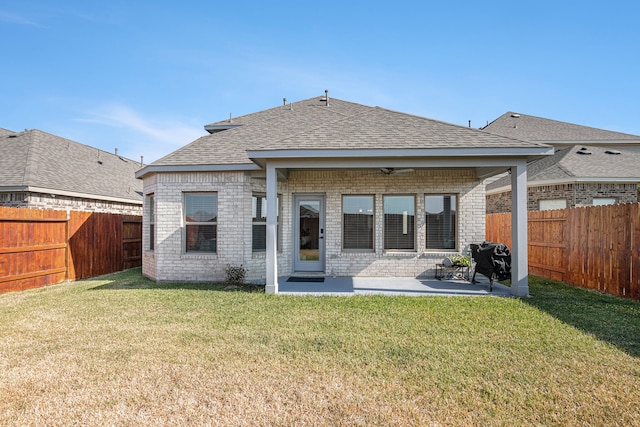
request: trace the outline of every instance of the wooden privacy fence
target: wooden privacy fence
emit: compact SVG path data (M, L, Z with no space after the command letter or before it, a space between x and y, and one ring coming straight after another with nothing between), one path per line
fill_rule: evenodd
M70 211L72 212L0 207L0 293L9 291L29 289L67 281L98 276L141 265L142 243L142 220L140 216Z
M640 300L640 204L636 203L597 206L548 211L528 211L528 258L529 272L534 275L562 281L568 284L596 290L619 296ZM486 240L502 242L511 247L511 213L486 215Z

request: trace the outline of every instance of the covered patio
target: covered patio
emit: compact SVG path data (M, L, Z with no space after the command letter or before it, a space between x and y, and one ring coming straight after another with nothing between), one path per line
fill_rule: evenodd
M335 296L372 295L403 296L484 296L509 297L513 296L510 288L497 282L493 283L493 292L489 288L489 280L485 277L477 274L475 283L462 279L440 280L428 278L394 277L306 277L302 278L296 277L279 277L279 294L292 295Z

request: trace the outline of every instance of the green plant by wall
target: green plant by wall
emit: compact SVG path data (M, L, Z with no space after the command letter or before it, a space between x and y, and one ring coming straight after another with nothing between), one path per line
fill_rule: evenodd
M247 271L242 265L238 266L232 266L227 264L225 271L226 283L234 285L239 285L244 284Z
M470 266L471 264L470 258L466 256L462 255L453 255L449 257L452 262L453 266Z

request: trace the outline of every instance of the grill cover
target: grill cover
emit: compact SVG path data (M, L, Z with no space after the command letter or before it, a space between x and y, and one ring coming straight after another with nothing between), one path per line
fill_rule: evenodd
M495 280L500 281L510 279L511 275L511 256L509 248L505 244L486 241L480 244L470 244L472 257L476 263L474 277L476 272L481 273L491 280Z

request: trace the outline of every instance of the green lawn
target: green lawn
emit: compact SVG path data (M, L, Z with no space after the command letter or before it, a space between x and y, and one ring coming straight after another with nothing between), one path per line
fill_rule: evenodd
M156 284L141 277L139 268L122 273L36 290L0 295L0 425L293 425L297 426L382 425L640 425L640 304L533 278L530 287L532 299L480 297L298 297L243 291L224 291L221 285Z

